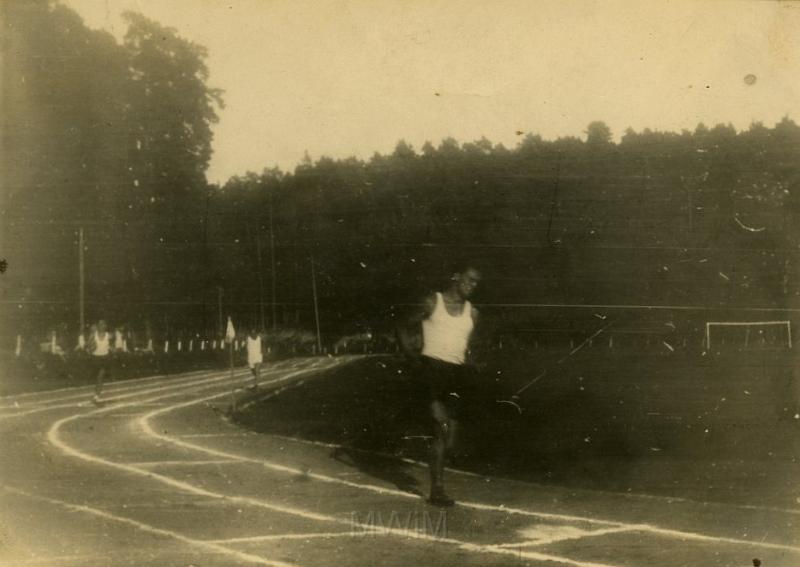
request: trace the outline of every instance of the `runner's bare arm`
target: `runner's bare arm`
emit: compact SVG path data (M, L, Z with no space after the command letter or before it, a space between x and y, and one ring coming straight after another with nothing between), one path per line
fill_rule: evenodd
M469 342L467 352L467 363L473 366L479 367L483 365L479 355L476 357L476 351L479 351L485 337L481 327L479 324L480 316L479 310L476 307L472 306L471 311L471 315L473 322L473 330L469 338Z
M422 302L413 309L401 325L398 325L397 334L402 352L407 356L411 358L416 358L419 354L421 350L422 337L421 332L421 322L430 316L435 307L435 295L429 295L424 298Z

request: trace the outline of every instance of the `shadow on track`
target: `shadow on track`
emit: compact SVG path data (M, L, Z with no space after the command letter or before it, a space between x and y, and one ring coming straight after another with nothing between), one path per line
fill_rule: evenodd
M377 479L393 484L399 490L420 496L423 496L417 479L409 473L412 465L398 457L383 455L351 447L336 447L331 454L331 458L345 464L350 465L362 472Z

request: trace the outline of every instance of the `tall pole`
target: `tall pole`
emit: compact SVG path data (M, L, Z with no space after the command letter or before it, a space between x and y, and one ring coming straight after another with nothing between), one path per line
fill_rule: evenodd
M262 259L260 237L260 225L256 227L255 234L257 249L258 272L259 280L259 293L260 315L260 323L262 332L265 328L265 310L263 292L263 278Z
M272 196L270 196L270 201L269 218L270 222L269 226L270 230L270 248L271 270L271 283L272 327L273 331L277 329L277 322L276 311L277 307L276 302L276 266L274 240L273 211Z
M322 354L321 336L320 327L317 292L316 283L314 259L312 253L311 258L311 264L312 284L314 304L315 319L316 323L317 341L317 345L318 353Z
M83 336L85 328L85 302L84 298L85 290L84 259L84 236L83 227L79 227L79 313L80 327L79 336Z
M552 224L556 206L560 176L561 155L559 152L556 167L556 179L553 188L547 231L546 236L548 244L552 244L551 233Z
M233 384L234 374L234 368L233 341L229 341L228 345L229 347L229 354L230 374L230 378L232 386L232 401L233 399L232 407L235 408L235 390L236 390L234 382Z
M231 404L228 412L232 415L236 412L237 408L236 397L236 385L233 380L234 378L234 357L233 353L234 347L234 342L236 339L236 334L233 326L232 319L229 315L225 332L225 340L228 344L229 354L231 390Z
M209 241L209 225L210 207L211 187L206 184L206 194L204 229L204 261L207 266L211 265ZM204 333L208 332L209 328L209 309L204 305L203 314L203 321ZM212 272L211 270L204 270L205 278L204 284L207 285L210 280Z

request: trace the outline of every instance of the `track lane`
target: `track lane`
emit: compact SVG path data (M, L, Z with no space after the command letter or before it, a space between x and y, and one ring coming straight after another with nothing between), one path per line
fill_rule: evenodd
M91 415L106 413L110 408L102 408L88 414L71 416L60 419L53 424L48 432L48 441L67 455L95 464L146 477L182 491L207 498L222 500L231 504L256 507L309 520L353 528L354 520L326 514L322 514L298 507L279 505L262 498L251 498L213 491L166 475L130 465L101 458L71 446L62 439L61 429L66 425ZM381 532L385 535L393 535L408 540L420 540L430 543L445 544L478 554L522 557L533 560L556 563L578 567L615 567L606 563L579 561L564 557L538 552L497 548L452 538L433 536L423 533L389 527L382 527ZM181 406L185 404L195 405L225 397L228 393L223 391L177 404ZM271 385L288 380L298 375L313 371L313 367L299 370L265 383ZM360 529L368 531L373 530L373 526L354 522ZM159 396L159 400L180 395L179 391ZM125 404L119 404L113 409L136 406L137 402L130 402ZM212 389L215 385L206 385L193 390L194 394L203 389ZM330 367L339 364L342 359L337 359ZM154 398L139 401L153 402Z
M119 390L119 395L109 406L60 418L52 424L49 433L56 431L55 439L65 444L72 439L62 439L60 434L85 419L100 420L113 417L133 417L125 433L147 433L152 443L182 447L203 454L204 461L192 461L203 476L203 466L219 467L224 460L225 466L256 466L279 476L302 477L326 486L339 485L344 491L339 496L348 500L352 491L375 494L380 500L419 502L418 497L372 482L351 482L325 474L309 471L287 462L270 459L256 459L249 455L193 442L186 446L185 438L159 432L161 420L230 395L231 380L225 371L215 376L192 376L170 385L151 387L149 382ZM353 522L324 511L310 509L302 505L277 505L268 499L231 493L231 489L221 490L204 487L195 480L188 481L174 472L173 467L187 469L188 461L171 462L148 460L120 462L88 453L84 450L71 448L77 452L65 454L92 464L135 475L149 482L155 481L168 487L218 502L223 507L240 506L269 510L281 517L298 516L314 525L323 523L330 529L335 525L341 531L353 527ZM582 567L613 565L603 561L576 559L564 556L562 551L537 548L571 539L560 536L538 541L524 540L495 544L479 543L461 538L428 537L424 534L411 535L406 529L381 531L382 536L419 541L461 550L489 560L488 556L511 557L533 561L550 561ZM638 523L628 523L570 514L550 514L524 508L498 506L479 502L468 502L465 507L475 513L518 515L542 521L584 521L596 527L582 531L578 540L615 533L628 533L644 530L650 535L669 539L692 540L710 543L724 543L723 539ZM249 543L303 540L303 534L333 533L305 527L293 533L258 535L246 535L239 537L217 538L213 543L224 546ZM269 385L277 387L313 369L305 367L295 376L279 376ZM796 546L776 545L774 549L794 553L799 550ZM755 542L736 539L728 544L753 546ZM278 561L261 551L252 554L267 561ZM246 372L239 371L232 384L241 384ZM206 541L201 538L188 536L177 530L168 529L191 540ZM274 370L279 373L293 373L293 367ZM364 524L358 528L368 531L374 527ZM55 507L57 501L69 503L65 499L53 498ZM17 421L45 417L41 414ZM324 489L334 497L340 492ZM168 402L172 398L185 398L175 403ZM220 442L225 437L206 437ZM162 529L150 523L143 522L155 529ZM193 546L211 552L210 548ZM153 469L166 470L154 474ZM767 542L763 549L768 549L771 544ZM249 562L240 557L236 561ZM264 466L264 460L273 466ZM481 480L473 477L470 482ZM111 514L124 518L120 513ZM60 412L62 408L51 408Z

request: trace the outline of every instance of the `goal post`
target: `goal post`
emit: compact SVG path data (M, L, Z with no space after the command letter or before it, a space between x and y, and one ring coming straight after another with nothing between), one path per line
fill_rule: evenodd
M743 346L747 348L750 342L751 330L757 327L763 336L763 327L776 327L781 329L785 329L786 345L790 350L792 347L792 339L791 322L787 320L782 321L710 321L706 323L705 343L706 349L711 349L712 343L712 331L716 328L733 327L744 328L744 335Z

